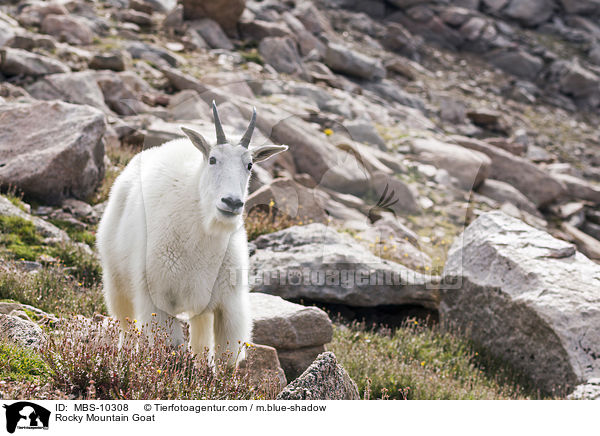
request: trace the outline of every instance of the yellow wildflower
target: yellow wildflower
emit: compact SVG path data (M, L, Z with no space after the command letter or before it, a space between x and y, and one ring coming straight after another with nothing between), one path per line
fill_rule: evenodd
M332 129L328 128L323 131L327 136L330 136L334 133Z

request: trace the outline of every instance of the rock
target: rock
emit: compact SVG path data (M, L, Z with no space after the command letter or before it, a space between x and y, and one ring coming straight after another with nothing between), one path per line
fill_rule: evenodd
M52 224L51 223L23 211L19 208L11 203L8 199L0 195L0 216L17 216L33 223L36 231L37 232L44 237L56 242L66 242L70 240L67 234L62 230Z
M171 97L168 108L172 118L175 120L185 120L202 119L209 120L211 116L210 110L208 106L201 98L197 91L191 90L184 90L172 96Z
M527 147L522 143L508 140L504 138L486 138L484 141L496 147L498 147L511 153L517 156L522 156L525 154Z
M17 316L15 316L0 314L0 334L19 345L19 346L36 349L39 348L43 340L43 333L40 327L34 322L25 320Z
M587 97L591 94L598 94L600 91L600 77L592 72L583 68L579 64L570 62L564 63L561 61L562 72L559 81L560 90L565 94L577 98L583 98ZM553 68L557 68L555 65Z
M389 50L414 59L417 55L420 46L422 41L415 37L403 26L399 23L393 23L393 22L386 25L384 37L383 35L381 42L384 47Z
M88 65L90 69L100 70L105 70L122 71L126 70L131 61L131 57L126 51L117 50L107 53L96 53Z
M289 153L293 156L294 163L298 172L309 174L320 186L346 193L357 193L362 194L368 191L368 181L369 177L366 170L353 154L343 152L326 141L323 134L316 131L310 124L289 115L271 114L265 110L257 121L262 131L271 132L270 139L277 143L290 145Z
M600 331L589 327L600 323L600 266L576 251L571 244L554 238L543 231L537 230L501 212L489 212L476 219L452 245L444 271L442 298L440 305L441 322L447 322L465 330L473 340L503 359L532 379L542 391L549 392L574 386L600 374L600 362L597 358L600 351Z
M252 385L268 391L273 390L279 392L286 386L287 382L285 374L280 364L275 348L263 345L253 344L249 344L246 351L246 359L240 363L239 370L248 374L249 380Z
M203 18L209 18L215 21L230 35L236 35L236 26L245 8L246 0L214 0L210 1L198 0L182 0L184 11L184 18L187 20L193 20Z
M266 37L293 37L293 35L289 28L283 23L265 21L257 19L252 19L254 20L241 21L238 26L241 36L250 40L259 41Z
M313 301L363 307L371 307L383 305L415 304L430 308L436 308L435 277L427 277L396 263L381 259L368 251L347 235L340 234L322 224L317 223L304 226L296 226L273 233L261 236L254 241L257 249L250 259L250 275L254 290L296 300L304 298Z
M48 75L26 88L29 93L34 97L41 100L60 100L71 103L96 107L106 113L110 113L110 109L106 106L103 93L96 81L96 76L94 72L90 71L78 72Z
M538 76L544 66L544 63L542 59L523 50L499 50L491 53L488 57L489 62L500 69L521 78L532 81Z
M561 223L561 228L575 243L581 252L593 260L600 261L600 241L580 230L574 226L566 222Z
M560 0L560 2L563 7L568 14L595 14L600 13L600 2L597 0Z
M41 24L41 31L47 34L55 36L60 40L75 45L90 45L93 41L94 33L87 23L85 19L70 14L68 15L47 15L43 20Z
M365 119L355 119L343 123L344 128L346 128L349 134L354 141L375 145L382 150L387 150L386 143L376 130L372 122Z
M293 32L294 36L297 41L301 55L303 56L307 56L312 53L318 53L320 58L322 58L326 51L326 46L321 41L305 28L301 21L289 12L285 11L282 15L282 18L287 25L289 29Z
M597 204L600 204L600 186L595 185L585 180L566 174L554 173L554 177L561 181L565 185L568 196L574 198L590 201Z
M155 63L162 68L167 68L168 66L175 67L181 63L181 57L159 46L137 41L131 41L126 44L125 48L134 59L143 59L147 61Z
M443 96L439 99L440 111L440 118L444 121L455 124L464 124L466 117L466 107L464 102L449 96Z
M313 2L307 1L298 3L292 13L305 27L308 31L314 34L323 34L332 32L332 30L328 20L316 7Z
M567 398L571 400L600 400L600 378L593 378L584 384L578 385L575 389Z
M326 313L315 307L307 307L286 301L279 297L255 292L251 292L250 297L253 321L253 341L276 348L283 369L288 378L295 378L305 370L319 353L323 351L323 345L331 341L333 332L331 322Z
M62 206L62 210L78 219L90 222L98 222L98 217L94 209L91 205L87 203L73 198L70 198L63 201Z
M375 171L371 176L370 184L371 190L375 195L378 200L376 207L380 207L385 210L390 210L399 215L415 214L421 211L420 205L417 201L418 196L418 192L413 188L394 176L380 171ZM386 200L388 196L390 200Z
M293 350L308 347L316 347L330 342L333 335L332 324L326 313L316 307L304 306L287 301L279 297L258 292L250 292L253 322L253 341L259 343L271 346L279 350Z
M266 62L279 72L289 74L298 74L303 72L304 68L294 40L289 37L266 37L260 43L258 49L260 54Z
M538 207L546 205L565 193L565 188L563 184L551 175L546 173L536 166L528 161L505 151L492 146L484 142L469 138L457 136L451 136L455 141L461 145L470 149L476 150L485 154L491 159L491 163L489 177L510 184L522 193Z
M326 223L328 218L324 208L326 201L324 196L319 196L319 192L301 185L292 180L284 178L278 178L268 185L260 188L251 194L248 198L246 204L246 211L249 212L256 208L266 210L270 205L272 201L278 212L292 218L296 222L308 223L313 222L317 222Z
M35 307L29 305L16 302L11 302L5 301L0 303L0 314L6 315L25 314L25 320L31 320L27 314L27 312L32 313L35 321L36 318L39 325L47 322L57 322L58 320L55 316L47 313ZM25 270L36 270L41 268L41 264L34 262L26 262L28 263L23 265Z
M416 109L422 112L425 112L425 103L419 96L409 93L400 88L396 83L390 80L385 79L377 82L371 82L364 85L364 88L376 94L382 98L391 102L398 103L403 106Z
M138 76L134 73L128 71L117 73L108 70L95 72L95 79L97 84L102 92L104 101L109 108L120 115L135 115L150 112L152 109L141 100L141 96L151 94L152 88Z
M482 127L487 128L497 126L500 122L501 118L501 114L495 111L483 109L477 110L471 110L466 113L467 117L475 124Z
M477 190L481 194L494 200L500 203L508 202L514 205L518 208L531 214L539 216L540 214L535 205L524 195L510 184L497 180L487 178Z
M360 399L357 386L342 366L337 361L335 355L331 352L320 354L307 370L297 379L292 382L277 396L277 400L356 400Z
M117 16L118 20L124 22L128 22L136 24L142 27L150 27L153 25L153 21L151 13L144 12L135 10L122 10L117 12Z
M343 45L335 43L328 44L326 53L324 58L324 62L331 70L335 72L368 80L380 80L386 77L386 71L382 64L381 60L373 58L353 50Z
M197 31L204 41L209 44L210 47L216 49L233 50L234 46L221 27L214 19L205 18L193 23L191 27L193 30Z
M49 15L68 15L69 13L66 7L58 2L38 2L24 6L17 18L20 24L27 27L40 26L44 18Z
M44 203L51 204L59 203L66 195L81 199L88 198L102 180L104 173L104 146L102 140L106 127L103 113L91 107L53 101L4 105L0 106L0 164L0 184L16 186L26 194Z
M57 73L65 73L70 71L69 67L59 61L49 57L29 52L25 50L10 48L5 48L0 51L1 60L0 71L6 76L16 76L20 75L29 76L39 76Z
M419 161L431 164L438 168L445 169L450 175L458 180L461 188L468 191L477 188L488 176L490 171L491 161L489 157L482 153L475 151L453 144L445 143L431 138L429 139L417 139L413 141L412 146L413 152L417 153Z
M511 1L507 8L502 11L503 14L518 21L527 26L536 26L549 20L554 11L555 3L553 0L511 0Z

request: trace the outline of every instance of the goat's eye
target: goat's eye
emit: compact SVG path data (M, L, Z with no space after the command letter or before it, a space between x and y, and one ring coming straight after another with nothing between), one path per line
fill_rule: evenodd
M209 162L209 164L213 165L216 164L216 160L215 157L210 157Z
M253 164L251 163L252 162L248 163L247 169L250 171L252 168Z

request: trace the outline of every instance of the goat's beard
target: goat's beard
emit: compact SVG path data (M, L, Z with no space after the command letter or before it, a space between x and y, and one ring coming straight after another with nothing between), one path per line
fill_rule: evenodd
M241 227L243 226L243 214L236 215L232 216L227 216L219 212L215 207L215 212L212 216L210 222L210 226L216 231L225 231L233 233Z

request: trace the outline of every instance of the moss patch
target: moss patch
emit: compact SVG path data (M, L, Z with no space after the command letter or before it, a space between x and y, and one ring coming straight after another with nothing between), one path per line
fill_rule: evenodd
M37 352L28 349L22 348L16 345L4 341L0 341L0 379L4 380L19 381L43 381L49 376L49 368L41 357Z

